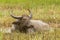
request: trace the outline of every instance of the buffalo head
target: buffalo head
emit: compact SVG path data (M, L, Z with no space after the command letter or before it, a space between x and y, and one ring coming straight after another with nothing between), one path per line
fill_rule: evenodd
M13 22L13 24L15 28L20 30L20 31L28 29L28 27L30 24L29 25L30 21L31 17L32 19L32 14L30 10L28 8L28 12L29 10L30 15L24 14L21 16L16 16L12 15L13 13L13 11L10 12L11 17L15 19L17 19L17 21Z
M12 15L13 11L9 12L11 13L11 17L18 20L18 22L23 23L21 24L25 23L24 24L28 23L31 18L32 18L32 14L30 10L28 8L28 10L30 14L31 15L24 14L21 16L16 16Z

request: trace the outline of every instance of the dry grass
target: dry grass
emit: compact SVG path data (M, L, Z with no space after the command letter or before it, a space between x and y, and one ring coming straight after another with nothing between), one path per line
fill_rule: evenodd
M45 32L44 34L42 31L41 33L37 32L35 34L25 34L26 33L14 32L10 34L7 34L0 32L0 40L60 40L60 0L51 0L51 1L49 0L44 1L44 0L40 0L41 1L33 0L33 3L32 0L31 1L27 0L25 2L23 0L15 0L15 1L13 1L11 0L11 1L9 0L7 1L7 0L5 0L3 1L3 0L0 0L0 28L4 27L5 29L6 27L11 27L12 24L11 23L16 20L14 19L10 16L9 12L10 10L9 7L12 7L13 11L14 11L14 13L17 16L19 15L19 16L25 13L28 14L28 11L27 10L25 10L26 8L30 8L32 12L33 15L33 18L31 19L42 20L42 21L46 22L51 25L50 26L54 27L55 29L54 32ZM20 9L23 8L23 9ZM16 3L18 3L16 4ZM23 3L25 3L23 4ZM26 4L24 5L24 4ZM39 4L37 5L37 4ZM24 8L25 8L25 9Z
M59 14L60 12L56 10L51 9L47 10L43 8L41 9L41 8L37 8L37 9L31 9L32 12L33 13L33 19L39 19L39 20L43 20L45 22L49 23L50 25L51 26L53 27L56 28L54 32L50 32L50 33L48 32L43 33L41 32L41 33L36 32L35 34L25 34L26 33L14 32L10 34L4 34L4 33L1 33L2 36L1 37L2 40L60 40L60 28L57 27L60 27L59 23L60 21L59 21L60 19L59 19L60 17L59 17ZM6 27L11 27L11 24L14 21L14 19L7 15L10 15L10 14L7 14L7 13L9 13L8 11L5 10L5 11L2 12L2 13L5 13L5 11L6 11L6 15L3 14L2 17L0 17L0 27L5 27L6 28ZM22 9L22 11L21 10L19 11L18 9L15 10L15 9L13 9L14 10L15 15L17 16L17 15L21 15L24 14L24 12L28 14L28 12L25 10ZM16 14L17 12L18 14ZM20 12L21 11L21 12ZM22 14L21 14L22 13ZM3 15L4 15L4 16Z

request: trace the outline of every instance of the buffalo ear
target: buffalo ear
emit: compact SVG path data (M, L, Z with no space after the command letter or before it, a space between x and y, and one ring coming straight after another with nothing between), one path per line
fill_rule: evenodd
M29 18L32 19L32 14L31 15L30 13Z
M21 20L24 18L22 17L18 18Z

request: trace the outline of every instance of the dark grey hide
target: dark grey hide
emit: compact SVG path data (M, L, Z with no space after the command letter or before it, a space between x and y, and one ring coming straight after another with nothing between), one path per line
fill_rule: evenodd
M32 14L30 10L28 8L28 10L30 14L31 15L24 14L21 16L15 16L11 14L12 17L18 21L14 21L12 24L12 25L15 30L20 30L18 31L26 33L29 32L34 32L33 24L32 26L30 23L30 19L32 18ZM13 13L12 11L11 13Z
M32 14L30 10L28 10L30 14L30 15L25 14L21 16L17 16L17 17L11 14L11 16L15 19L16 19L18 20L12 23L15 29L19 30L21 32L28 33L32 33L30 32L34 33L36 31L47 31L52 30L52 28L48 26L50 25L42 21L38 20L31 20L32 16Z

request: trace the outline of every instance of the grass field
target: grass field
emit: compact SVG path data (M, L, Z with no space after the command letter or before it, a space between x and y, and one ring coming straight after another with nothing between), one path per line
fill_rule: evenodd
M31 19L41 20L48 23L49 24L51 24L49 25L53 27L57 30L54 30L54 32L50 32L49 34L48 32L42 33L38 33L38 32L34 34L30 35L31 34L26 34L18 32L19 33L16 32L9 34L0 33L0 40L60 40L60 0L0 0L0 25L1 29L2 27L6 28L7 27L11 27L11 23L15 20L9 16L11 15L9 14L10 10L9 8L12 8L16 16L19 15L21 15L25 13L28 14L27 10L24 9L29 9L27 8L31 9L33 16L33 18ZM13 21L12 22L12 20L13 20Z

